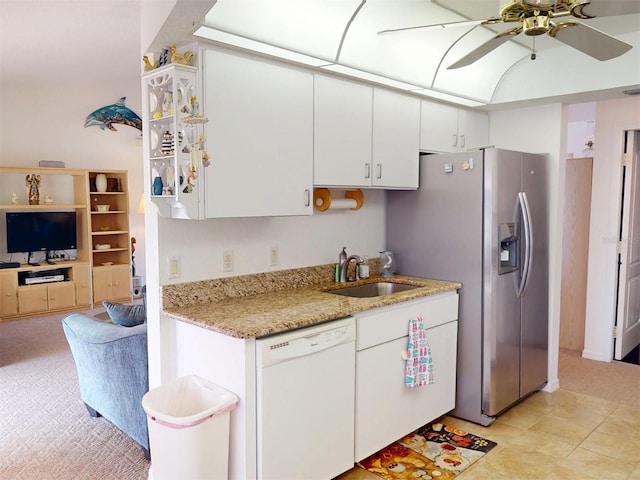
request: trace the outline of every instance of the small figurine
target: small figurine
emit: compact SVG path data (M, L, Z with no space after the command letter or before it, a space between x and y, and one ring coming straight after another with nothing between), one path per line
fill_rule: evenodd
M17 194L15 193L13 193L11 199L11 203L15 205L19 203L19 198Z
M51 195L46 195L45 198L44 202L46 205L50 205L54 203L54 201Z
M193 97L190 97L191 109L191 113L194 117L199 115L199 104L195 96L191 96Z
M158 64L157 60L154 64L152 64L149 59L146 55L142 58L145 65L144 66L144 71L147 72L157 68Z
M174 63L186 65L189 65L193 57L193 52L187 51L182 55L178 54L176 46L175 45L170 47L170 63Z
M39 205L39 188L41 181L41 175L37 174L33 174L31 175L26 175L25 180L25 184L29 187L28 194L29 201L29 205Z

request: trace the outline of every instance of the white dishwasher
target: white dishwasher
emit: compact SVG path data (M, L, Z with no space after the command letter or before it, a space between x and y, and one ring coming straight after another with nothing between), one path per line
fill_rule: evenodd
M349 317L314 326L256 339L257 449L258 478L275 480L298 479L329 479L353 467L354 460L355 348L355 320Z

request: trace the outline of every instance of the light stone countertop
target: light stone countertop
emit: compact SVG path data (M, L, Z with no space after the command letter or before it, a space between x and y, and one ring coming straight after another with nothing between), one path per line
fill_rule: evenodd
M236 277L244 289L240 292L236 291L225 297L210 299L212 284L208 282L194 282L163 287L163 313L173 318L232 337L245 339L265 336L344 317L354 313L458 289L463 285L459 283L397 275L391 278L373 276L369 279L346 283L325 282L303 285L297 288L271 286L266 288L263 283L278 284L271 277L266 280L262 274L254 276ZM330 290L376 282L383 281L415 285L419 288L392 294L366 298L358 298L326 293ZM215 290L230 290L229 282L222 281L215 284ZM254 277L260 288L253 290L246 286L252 281L249 277Z

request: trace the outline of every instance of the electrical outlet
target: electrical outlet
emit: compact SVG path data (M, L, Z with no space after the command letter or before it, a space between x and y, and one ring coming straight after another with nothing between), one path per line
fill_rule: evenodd
M176 255L168 257L168 279L176 278L180 278L180 257Z
M279 250L277 246L271 246L269 250L269 265L272 266L277 266L279 262Z
M223 272L232 272L233 270L233 251L231 250L225 250L227 251L223 251Z

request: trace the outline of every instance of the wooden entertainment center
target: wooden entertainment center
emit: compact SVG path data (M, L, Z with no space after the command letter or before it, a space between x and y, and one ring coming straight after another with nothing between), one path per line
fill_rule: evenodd
M129 224L128 171L112 170L89 170L56 168L0 167L0 174L3 178L3 186L0 201L0 211L3 217L8 212L37 212L74 211L76 215L77 250L75 255L63 254L48 258L36 265L21 262L18 267L0 269L0 321L43 314L85 309L100 305L103 300L122 302L131 301L131 250ZM38 205L29 205L25 182L26 175L40 175L40 201ZM106 189L97 186L96 177L102 173L106 179ZM11 202L12 193L6 186L10 184L20 200L16 203ZM109 207L101 207L99 212L97 205L105 205Z

